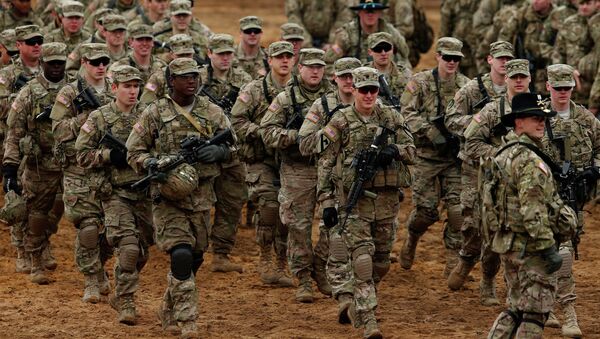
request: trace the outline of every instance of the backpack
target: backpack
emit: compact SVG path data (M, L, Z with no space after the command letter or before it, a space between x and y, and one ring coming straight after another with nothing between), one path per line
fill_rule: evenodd
M412 38L413 42L417 49L421 53L425 53L429 50L433 43L434 35L433 28L428 22L425 14L422 8L414 1L412 6L413 14L413 22L414 28Z

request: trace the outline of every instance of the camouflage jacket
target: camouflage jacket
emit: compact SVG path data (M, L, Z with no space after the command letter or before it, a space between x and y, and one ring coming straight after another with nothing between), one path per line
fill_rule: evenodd
M156 71L149 76L143 89L143 92L140 98L140 103L144 104L148 104L166 95L168 91L166 80L166 76L165 72L168 66L163 66L162 68Z
M386 12L385 18L404 36L406 40L410 40L414 32L414 26L413 7L415 0L389 0L388 3L389 8Z
M266 52L261 46L258 53L256 56L246 56L240 44L236 48L235 56L236 60L233 66L238 66L248 74L250 75L252 79L255 79L266 74L269 69Z
M487 63L487 55L489 55L489 48L490 44L496 41L506 41L515 45L518 29L520 7L516 4L504 6L495 13L492 21L489 26L482 31L476 31L480 34L475 53L475 62L479 73L484 73L489 71L489 66Z
M51 42L61 42L67 44L67 52L73 51L77 46L90 38L91 34L86 31L82 29L79 32L68 37L66 37L63 28L59 28L54 30L44 37L44 43Z
M474 45L477 41L477 37L476 32L473 28L474 13L477 11L480 1L474 0L445 0L442 5L441 10L440 37L454 37L469 45Z
M213 76L213 69L211 65L208 65L200 69L201 85L219 100L230 94L230 91L238 91L246 84L253 80L241 67L231 67L227 73L226 81ZM200 95L204 95L201 92ZM231 101L235 101L235 97L234 99Z
M567 18L564 23L563 29L558 32L552 55L552 60L553 64L558 64L560 63L572 65L573 67L577 67L581 58L589 52L593 44L588 28L588 19L577 14L575 14Z
M295 23L303 27L305 32L305 46L309 46L313 45L313 39L317 39L324 43L333 42L336 29L352 19L353 15L349 8L347 0L323 0L319 1L301 0L285 0L285 12L289 22Z
M130 52L127 57L112 63L109 69L109 73L108 77L110 77L111 69L119 65L128 65L138 69L140 71L143 83L147 82L151 74L162 70L166 65L163 61L151 55L150 66L146 68L142 67L138 64L133 56L133 52Z
M568 5L554 7L550 14L543 24L543 29L541 35L541 41L549 42L551 46L554 46L558 33L562 28L567 18L577 13L577 8L570 4Z
M26 17L18 17L14 14L12 9L0 10L0 32L7 29L13 29L19 26L36 24L40 27L44 27L44 23L34 14L33 10L29 12Z
M9 109L9 105L22 87L29 81L42 72L41 64L38 65L37 69L33 69L24 66L21 58L16 58L12 64L7 66L0 70L0 121L5 121Z

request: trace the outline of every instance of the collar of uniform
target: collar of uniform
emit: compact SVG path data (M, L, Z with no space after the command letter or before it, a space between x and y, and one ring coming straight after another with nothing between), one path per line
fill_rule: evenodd
M270 72L267 75L267 84L272 87L277 91L274 92L276 92L274 96L285 88L285 84L281 85L277 84L275 80L273 78L272 71L268 71Z
M43 86L48 89L59 89L63 87L66 83L66 73L62 80L56 83L54 82L49 81L45 76L43 72L40 72L37 78L40 83Z

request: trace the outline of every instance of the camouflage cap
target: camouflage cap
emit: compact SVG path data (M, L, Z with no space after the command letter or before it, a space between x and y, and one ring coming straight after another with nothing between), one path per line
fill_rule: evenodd
M437 40L437 44L436 51L442 55L452 55L457 56L464 57L464 55L461 51L463 44L460 40L450 37L443 37Z
M369 35L367 40L368 48L371 49L375 47L379 44L382 43L386 43L393 47L393 40L392 35L386 32L378 32Z
M209 48L212 53L216 53L235 52L233 35L225 34L213 34L209 40Z
M19 41L27 40L28 39L39 36L41 37L43 36L38 25L26 25L24 26L19 26L15 28L15 32L16 40Z
M278 41L270 44L268 50L268 54L270 57L274 57L282 54L287 53L293 56L294 53L293 49L293 45L289 42L285 41Z
M195 52L193 48L193 41L191 36L187 34L177 34L169 37L168 43L171 47L171 51L176 55L185 54L192 54Z
M108 51L107 45L103 43L85 43L80 45L81 56L89 60L93 60L98 59L102 57L106 57L110 58Z
M117 83L121 83L133 80L143 81L142 80L140 71L136 68L129 65L118 65L111 69L112 76L112 80Z
M325 60L323 60L325 52L323 50L315 48L304 48L299 51L299 63L303 65L319 65L326 66Z
M61 42L52 42L48 43L44 43L42 46L42 61L47 62L55 60L66 61L67 59L67 45Z
M259 18L255 16L248 16L244 17L239 20L240 26L240 30L244 30L254 28L261 29L262 31L262 19Z
M528 76L528 77L531 76L529 70L529 61L525 59L515 59L508 61L505 65L506 70L506 74L509 78L514 76L515 75L520 74Z
M180 75L192 73L201 73L195 60L191 58L177 58L170 62L168 67L171 75Z
M573 74L575 69L571 66L566 64L555 64L547 67L548 84L553 87L574 87L576 83Z
M103 18L102 25L105 29L107 31L126 30L127 28L127 20L124 16L117 14L108 14Z
M97 9L92 15L95 21L102 25L104 17L110 14L118 14L114 9L110 8L99 8L101 9Z
M379 74L377 70L373 68L369 67L359 67L352 70L353 80L353 84L355 88L365 87L368 86L372 86L379 87Z
M132 23L134 24L130 24L127 28L127 32L130 39L131 38L135 39L147 37L148 38L154 38L153 33L152 26L141 23Z
M63 1L60 7L60 11L62 16L65 17L84 17L84 12L85 8L83 4L81 2L77 1L67 0L68 1Z
M189 0L172 0L170 4L170 8L171 16L174 16L180 14L185 14L192 15L191 6L191 4Z
M282 39L287 40L304 40L304 28L297 24L293 23L285 23L280 27L282 32Z
M18 50L16 46L16 34L14 29L6 29L0 33L0 44L1 44L10 52L14 52L18 51Z
M358 68L362 66L361 61L353 57L345 57L339 59L335 61L334 66L335 75L340 76L345 74L352 73L354 69Z
M514 48L512 44L508 42L504 41L497 41L490 44L490 55L494 58L507 57L514 58Z

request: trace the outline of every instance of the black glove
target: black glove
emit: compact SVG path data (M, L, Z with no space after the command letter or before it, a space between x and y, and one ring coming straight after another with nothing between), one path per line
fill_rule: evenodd
M323 220L325 227L329 229L337 224L338 224L338 214L336 208L332 207L328 207L323 210Z
M540 257L544 260L545 264L545 269L547 274L551 274L557 271L561 268L563 260L561 256L558 253L556 246L552 246L540 252Z
M587 169L582 172L581 176L592 183L600 179L600 172L597 167L594 166Z
M393 160L399 160L400 156L399 150L395 144L390 144L386 146L379 152L377 162L380 167L384 168L391 164Z
M143 165L144 169L151 170L156 170L158 165L158 159L156 158L151 157L144 160Z
M199 150L196 155L198 161L204 163L211 163L220 162L226 159L229 155L229 150L226 146L220 145L209 145Z
M110 152L110 162L118 168L124 168L128 167L127 158L126 160L127 156L126 153L124 153L117 149L112 149Z
M5 193L6 193L12 190L16 193L20 195L21 193L21 189L18 185L17 175L18 167L14 165L5 165L2 169L4 180L3 185L3 189Z

